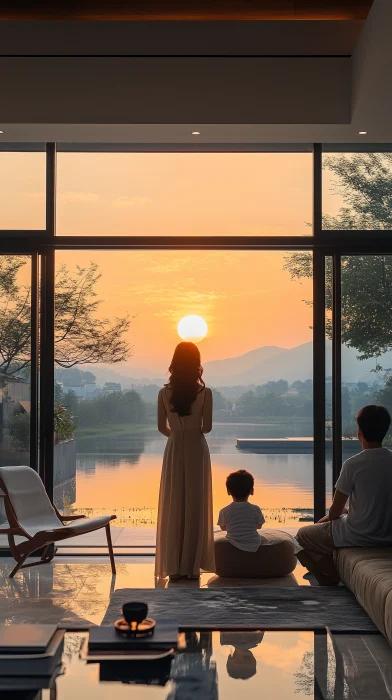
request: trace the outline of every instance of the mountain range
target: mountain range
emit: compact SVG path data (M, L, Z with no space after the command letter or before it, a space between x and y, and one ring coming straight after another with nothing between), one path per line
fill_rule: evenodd
M204 367L206 380L213 386L222 386L262 384L270 380L286 379L289 383L298 380L312 379L313 374L313 342L309 342L289 349L277 347L265 347L237 357L222 361L206 363ZM377 378L373 371L376 365L376 359L362 360L357 359L358 351L342 345L342 377L345 382L351 382L366 381L372 384ZM326 341L326 376L332 376L332 341ZM377 361L385 368L392 368L392 353L387 353Z
M313 343L309 342L289 349L273 346L265 346L235 357L204 363L204 377L211 386L244 386L264 383L270 380L286 379L289 383L298 380L312 379L313 370ZM161 384L166 380L158 371L145 368L133 368L129 365L117 365L115 370L111 365L99 365L93 367L85 365L84 369L88 369L96 375L98 384L102 385L106 382L120 382L124 390L134 385L149 384ZM357 360L357 350L342 345L342 377L345 382L366 381L373 384L377 376L373 371L376 365L376 359ZM332 375L332 341L326 341L326 376ZM392 368L392 351L377 359L384 369Z

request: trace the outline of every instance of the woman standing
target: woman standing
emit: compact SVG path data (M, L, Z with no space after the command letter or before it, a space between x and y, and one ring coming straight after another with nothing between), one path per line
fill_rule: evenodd
M158 398L158 430L168 438L164 454L159 498L155 576L162 578L169 576L171 581L185 577L198 579L201 571L215 572L213 529L212 486L210 454L204 434L212 430L212 392L204 384L199 350L192 342L182 342L177 346L169 369L170 375L169 382L160 390Z

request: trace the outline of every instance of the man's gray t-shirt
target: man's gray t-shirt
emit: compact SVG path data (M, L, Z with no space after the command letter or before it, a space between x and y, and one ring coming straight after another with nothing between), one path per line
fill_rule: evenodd
M339 547L356 546L360 547L373 546L392 546L392 452L385 447L364 450L349 459L344 463L335 488L349 497L349 513L332 522L332 531L334 546Z

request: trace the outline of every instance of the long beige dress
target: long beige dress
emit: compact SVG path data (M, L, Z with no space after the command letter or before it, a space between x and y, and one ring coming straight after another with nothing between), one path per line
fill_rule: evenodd
M170 410L170 388L164 387L158 394L158 429L168 437L164 454L159 497L155 575L160 578L170 575L197 576L202 571L215 572L211 463L209 449L203 432L210 432L212 425L212 393L210 389L203 389L197 396L190 416L181 417Z

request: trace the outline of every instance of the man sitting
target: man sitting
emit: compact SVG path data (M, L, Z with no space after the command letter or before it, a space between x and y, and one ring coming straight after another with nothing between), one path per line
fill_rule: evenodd
M376 405L368 405L360 410L356 419L358 426L358 437L363 451L344 462L337 484L333 502L328 515L324 516L317 524L301 528L295 537L303 549L297 553L298 560L315 576L320 585L335 585L340 581L333 560L334 549L345 547L376 547L392 545L392 452L381 445L391 425L391 417L386 408ZM344 507L349 499L349 511Z

